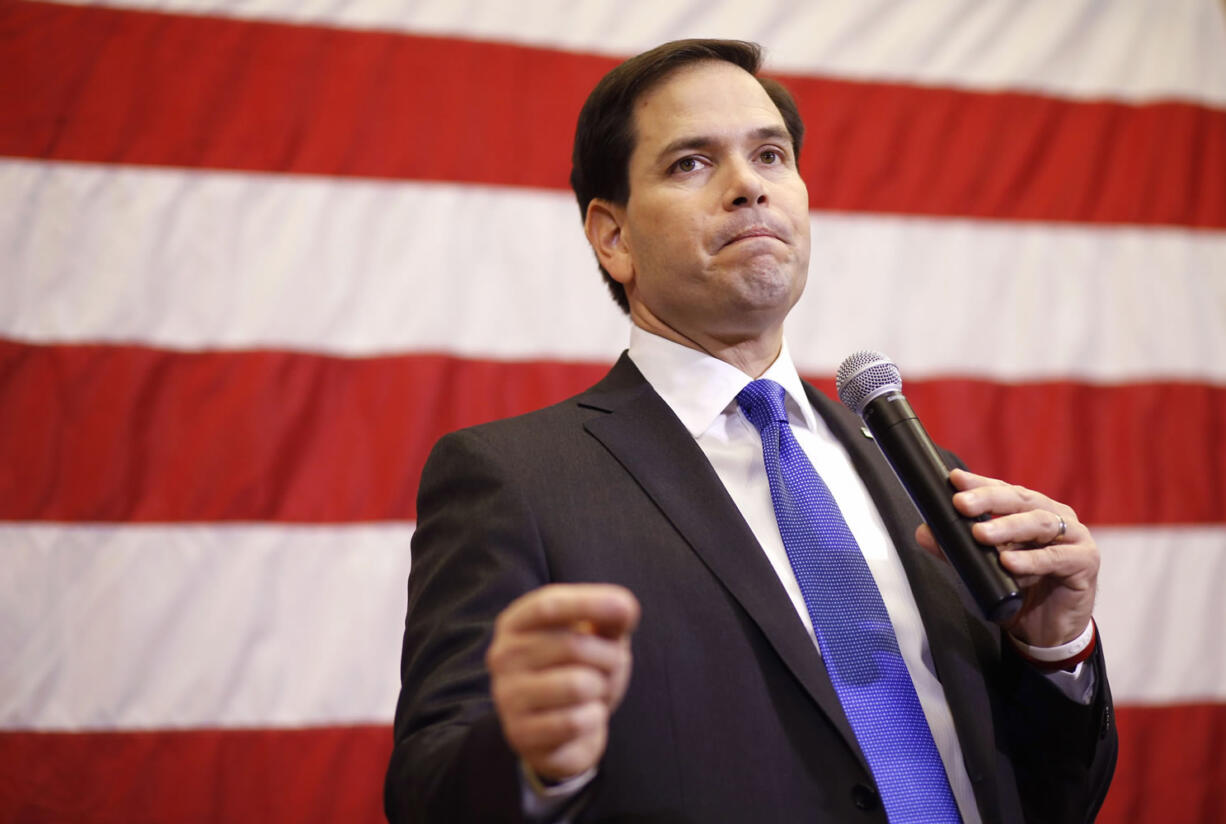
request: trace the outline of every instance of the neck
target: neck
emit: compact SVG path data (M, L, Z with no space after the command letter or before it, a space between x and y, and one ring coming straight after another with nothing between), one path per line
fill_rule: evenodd
M730 364L756 380L776 361L782 347L782 325L776 325L758 334L750 335L732 335L725 337L694 332L686 333L676 329L646 311L633 311L639 307L632 307L631 320L642 329L677 343L702 352Z

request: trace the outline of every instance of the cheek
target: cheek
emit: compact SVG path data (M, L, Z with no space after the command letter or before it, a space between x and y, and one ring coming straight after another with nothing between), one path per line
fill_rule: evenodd
M809 223L809 201L807 191L803 187L798 194L794 206L797 221L807 227Z
M798 245L802 245L804 250L807 252L810 246L811 230L811 226L808 213L804 212L799 216L796 228L798 241Z
M638 202L629 218L627 228L628 240L638 266L686 270L709 254L707 224L700 210L695 204L674 198L643 199Z
M797 224L808 224L809 202L807 188L802 180L798 176L792 184L786 187L786 197L787 209Z
M700 234L691 220L679 219L677 215L662 214L649 230L656 258L674 265L683 265L685 261L694 258L696 253L701 251Z

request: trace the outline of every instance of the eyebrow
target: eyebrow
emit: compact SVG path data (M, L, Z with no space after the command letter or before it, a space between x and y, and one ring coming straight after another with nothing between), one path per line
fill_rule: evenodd
M666 156L682 151L707 148L721 141L713 136L698 135L679 138L669 143L658 153L657 157L662 159ZM772 125L755 129L747 136L754 140L775 140L786 141L791 149L791 135L784 127Z

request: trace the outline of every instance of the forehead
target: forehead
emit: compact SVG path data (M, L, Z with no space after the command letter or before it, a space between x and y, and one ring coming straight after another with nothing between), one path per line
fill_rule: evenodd
M713 60L692 64L676 70L640 96L634 107L635 146L634 155L647 154L680 139L733 137L767 128L784 126L783 118L757 78L734 64Z

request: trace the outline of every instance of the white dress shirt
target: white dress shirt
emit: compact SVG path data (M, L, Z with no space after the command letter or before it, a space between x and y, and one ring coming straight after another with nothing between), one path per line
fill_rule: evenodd
M764 465L760 434L739 409L735 396L753 379L728 363L635 327L631 330L629 358L685 426L709 460L764 551L819 653L811 621L779 532ZM881 592L904 659L949 778L953 793L965 824L978 824L980 817L943 688L936 677L924 628L906 574L880 515L845 450L812 408L785 344L777 359L761 377L780 383L785 389L785 404L795 437L835 498Z
M737 368L721 360L632 326L628 353L637 368L684 425L708 459L761 546L820 655L810 617L779 532L763 460L760 434L739 408L735 397L752 379ZM794 436L836 500L877 584L895 631L899 646L949 779L964 824L980 824L981 820L948 704L935 672L924 627L908 580L896 550L877 509L842 445L812 408L785 342L777 359L762 376L784 386L786 407ZM523 806L531 819L552 818L595 774L595 768L560 785L546 788L526 773ZM1093 688L1092 671L1080 665L1072 673L1060 672L1046 676L1071 699L1088 704ZM1093 629L1088 626L1085 634L1068 646L1088 643ZM1019 644L1032 653L1042 649Z

